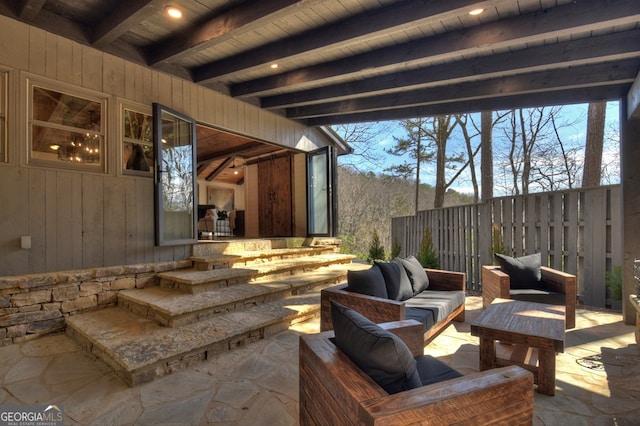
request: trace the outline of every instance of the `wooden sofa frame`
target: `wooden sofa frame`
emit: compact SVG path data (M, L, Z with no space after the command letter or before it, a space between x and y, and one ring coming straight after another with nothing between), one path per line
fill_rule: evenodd
M299 346L299 412L301 425L341 425L462 424L510 424L532 424L534 396L533 374L517 365L488 370L398 393L390 396L337 348L331 339L334 335L333 330L317 334L301 335ZM423 355L422 324L414 320L379 324L402 338L415 356Z
M331 318L331 304L332 300L357 311L375 323L379 323L406 320L406 302L370 296L352 292L346 290L347 284L345 283L337 286L326 288L321 291L321 318L320 327L321 331L333 330ZM465 291L466 279L466 273L429 269L425 269L429 280L428 290L449 291ZM465 322L465 307L463 303L444 319L436 323L424 333L424 345L426 345L438 336L452 321Z
M570 329L575 328L575 315L577 295L576 284L576 276L547 267L541 266L542 279L541 280L549 290L558 293L564 294L566 303L565 313L566 317L565 324L566 329ZM500 269L500 266L492 265L486 265L482 267L482 289L483 307L485 308L491 304L495 298L510 299L510 277Z

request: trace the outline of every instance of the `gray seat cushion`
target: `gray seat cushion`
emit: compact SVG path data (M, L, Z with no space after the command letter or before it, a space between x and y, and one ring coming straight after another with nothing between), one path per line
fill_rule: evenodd
M406 319L412 319L422 323L424 326L424 330L425 332L432 327L435 323L435 317L434 310L426 308L412 307L405 307L405 315Z
M405 301L406 307L428 309L433 311L435 321L438 322L443 320L457 308L465 303L465 293L462 291L448 291L426 290Z
M464 376L459 372L443 362L429 355L415 357L417 364L417 369L422 385L428 385L456 378Z
M555 305L566 306L566 298L564 294L560 293L551 292L543 290L529 289L512 289L510 292L510 298L514 300Z

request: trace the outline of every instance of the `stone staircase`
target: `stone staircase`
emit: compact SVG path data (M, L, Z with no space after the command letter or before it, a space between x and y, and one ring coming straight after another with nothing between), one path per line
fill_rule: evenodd
M213 357L222 352L269 336L286 329L292 324L316 318L319 314L319 293L322 288L346 281L347 270L367 268L369 266L352 262L352 256L335 253L333 246L279 247L277 242L266 240L261 242L228 243L223 245L201 244L194 246L193 268L160 273L158 286L122 291L118 295L118 306L73 316L67 318L67 333L86 349L111 367L130 386L141 384Z

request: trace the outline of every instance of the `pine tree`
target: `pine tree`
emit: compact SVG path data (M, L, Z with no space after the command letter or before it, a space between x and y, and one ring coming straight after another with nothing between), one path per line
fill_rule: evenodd
M380 240L377 229L374 228L373 232L372 241L369 248L369 255L368 253L367 261L370 263L377 260L385 260L385 253L384 248L381 243Z

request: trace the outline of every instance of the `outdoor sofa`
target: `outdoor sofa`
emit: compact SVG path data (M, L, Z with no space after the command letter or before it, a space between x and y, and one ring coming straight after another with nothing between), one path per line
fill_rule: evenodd
M338 319L336 330L300 336L299 347L299 412L301 425L321 425L480 424L484 425L503 424L515 425L533 423L533 374L517 365L463 375L436 358L423 354L423 325L414 320L375 324L348 308L340 305L344 319Z
M436 337L453 321L463 322L465 318L465 295L466 273L423 268L413 256L403 259L397 258L390 262L377 262L367 271L349 271L346 283L321 290L321 331L333 330L331 315L331 301L335 301L360 313L375 323L380 323L410 319L414 319L423 324L424 346Z

